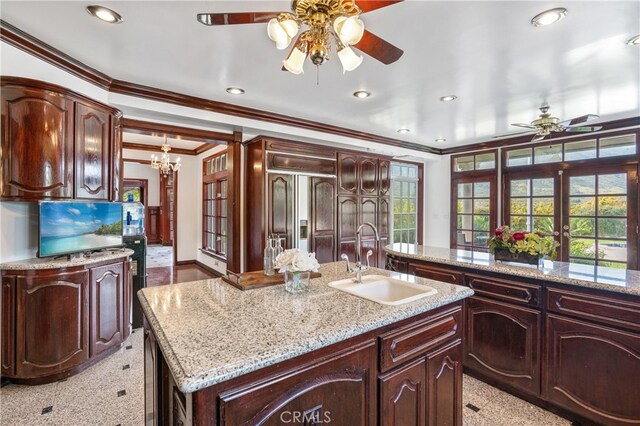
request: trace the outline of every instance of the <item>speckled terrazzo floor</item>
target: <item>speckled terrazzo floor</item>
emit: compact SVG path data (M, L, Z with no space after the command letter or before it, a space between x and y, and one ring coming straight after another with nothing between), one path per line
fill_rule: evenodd
M42 386L22 386L10 384L0 389L0 424L14 426L61 425L97 425L114 426L143 425L144 400L143 395L143 343L141 330L136 330L120 351L80 374L64 381ZM463 419L465 426L550 426L571 425L568 421L470 377L464 376Z

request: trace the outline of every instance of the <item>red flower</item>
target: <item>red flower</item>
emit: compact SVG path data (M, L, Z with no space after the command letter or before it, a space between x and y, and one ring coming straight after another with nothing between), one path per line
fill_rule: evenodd
M498 236L502 235L503 233L503 231L499 229L496 229L495 231L495 235Z
M517 241L522 240L524 240L525 236L525 233L518 232L513 234L513 239Z

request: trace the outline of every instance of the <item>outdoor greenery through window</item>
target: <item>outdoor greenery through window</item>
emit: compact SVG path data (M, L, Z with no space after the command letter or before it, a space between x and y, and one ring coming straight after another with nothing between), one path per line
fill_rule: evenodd
M409 164L399 163L392 163L391 170L392 192L391 191L392 213L393 217L392 224L392 243L416 243L418 238L418 225L417 221L418 215L418 166Z
M555 229L554 218L554 207L555 203L554 196L554 178L525 179L515 179L510 181L510 188L509 225L515 232L532 232L553 233Z
M478 181L474 182L463 182L455 184L455 191L457 211L456 237L455 246L458 248L464 248L476 250L487 250L487 242L490 236L489 232L492 228L491 221L491 185L489 181Z
M202 246L205 251L224 257L226 256L227 246L227 177L226 152L222 152L214 155L203 160L203 241Z

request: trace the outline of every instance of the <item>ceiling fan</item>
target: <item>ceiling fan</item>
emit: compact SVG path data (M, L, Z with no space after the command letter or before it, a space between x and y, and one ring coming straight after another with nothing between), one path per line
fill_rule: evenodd
M343 73L356 69L363 62L363 57L358 55L352 50L351 46L385 64L390 64L396 61L403 55L403 51L390 43L366 30L359 15L398 3L403 0L360 0L356 1L352 0L293 0L291 4L291 12L203 13L197 14L197 21L208 26L260 23L267 23L267 32L270 39L276 43L276 49L285 50L297 35L287 59L283 61L283 70L298 74L303 73L303 66L307 56L317 67L329 60L329 52L332 40L335 44L338 57L343 67ZM298 35L301 25L305 25L309 28Z
M499 138L507 136L536 132L532 141L540 141L552 133L569 132L575 133L586 132L591 132L601 130L603 126L583 126L583 124L599 118L599 116L594 114L588 114L561 122L557 117L552 117L548 112L550 108L546 103L539 108L541 112L540 117L529 124L521 123L516 123L510 124L513 126L530 129L524 132L514 133L496 136L493 138Z

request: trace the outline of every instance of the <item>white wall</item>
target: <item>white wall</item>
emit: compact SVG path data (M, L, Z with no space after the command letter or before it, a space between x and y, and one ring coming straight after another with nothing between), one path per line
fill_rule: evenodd
M450 245L450 188L451 184L450 161L450 155L442 156L437 159L425 162L424 171L424 229L423 244L428 246L443 247L448 248Z
M151 168L150 165L131 162L124 162L124 179L146 179L148 182L147 188L148 206L159 206L160 202L160 183L159 172L156 170Z
M0 263L27 259L35 257L38 245L38 203L10 202L0 202Z

